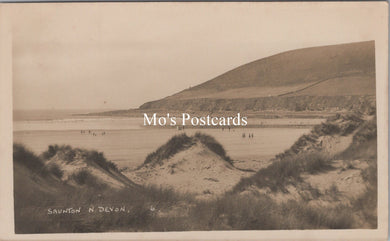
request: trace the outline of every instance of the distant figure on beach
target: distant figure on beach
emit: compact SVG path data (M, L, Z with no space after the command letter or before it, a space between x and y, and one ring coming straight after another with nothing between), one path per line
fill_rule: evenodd
M92 131L88 130L88 133L91 134L91 132Z
M229 131L230 133L230 126L228 126Z
M242 138L245 138L245 133L243 133L242 136Z

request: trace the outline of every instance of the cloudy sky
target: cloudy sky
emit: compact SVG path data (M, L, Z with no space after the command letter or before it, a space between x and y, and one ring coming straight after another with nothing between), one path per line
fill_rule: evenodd
M377 23L386 20L385 15L386 11L376 12L378 6L365 3L299 3L291 4L269 3L99 3L72 4L68 3L53 3L51 4L15 4L9 12L13 30L13 93L14 109L124 109L137 107L147 101L158 99L203 82L245 63L277 53L298 48L378 39Z

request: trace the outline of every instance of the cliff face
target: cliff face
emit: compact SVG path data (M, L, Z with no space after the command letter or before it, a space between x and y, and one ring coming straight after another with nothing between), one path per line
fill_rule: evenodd
M205 98L199 99L188 99L182 100L164 99L159 101L149 102L140 107L141 110L157 109L164 110L191 111L204 111L208 112L229 111L252 111L275 110L302 111L306 110L313 111L321 111L326 110L330 111L359 109L368 110L375 107L375 96L360 96L357 95L353 96L294 96L272 97L266 97L242 99L209 99Z
M267 110L313 110L350 109L362 102L375 102L375 52L374 41L364 42L309 48L285 52L249 63L227 72L213 79L160 100L148 102L140 106L141 110L154 109L208 111L225 111L229 110L238 111L252 110L256 111Z

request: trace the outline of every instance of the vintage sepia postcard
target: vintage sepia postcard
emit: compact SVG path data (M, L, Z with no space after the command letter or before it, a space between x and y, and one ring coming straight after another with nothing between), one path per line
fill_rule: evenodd
M388 216L388 4L383 2L119 2L115 3L40 3L0 4L0 113L1 135L0 240L326 240L387 240Z

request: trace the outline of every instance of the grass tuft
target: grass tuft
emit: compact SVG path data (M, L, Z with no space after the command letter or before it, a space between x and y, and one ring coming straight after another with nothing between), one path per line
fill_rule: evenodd
M144 162L144 165L148 164L157 165L155 164L159 164L161 165L163 160L168 158L183 150L188 148L194 144L193 140L185 134L179 134L181 135L176 135L171 138L168 142L160 147L155 151L149 154L146 158Z
M324 153L318 152L311 152L309 153L305 153L293 156L288 156L281 160L276 160L269 166L258 171L254 176L247 178L243 178L233 189L234 192L238 192L243 191L247 186L254 185L260 188L269 188L273 191L282 191L286 192L286 185L301 181L301 174L307 172L305 173L315 174L321 172L328 171L332 169L331 165L332 159Z
M226 152L222 145L215 140L212 136L197 132L194 136L189 137L185 133L178 135L173 136L168 142L161 146L155 151L147 155L147 156L144 162L141 166L149 164L153 165L162 165L163 161L164 160L169 158L177 153L181 151L189 148L197 142L195 141L200 141L204 145L213 152L222 157L223 159L233 165L233 161L230 157L226 155Z

